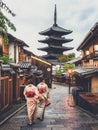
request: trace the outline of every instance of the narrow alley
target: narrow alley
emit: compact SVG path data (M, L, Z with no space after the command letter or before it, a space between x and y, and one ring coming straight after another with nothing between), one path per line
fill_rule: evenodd
M38 129L43 130L98 130L98 120L93 117L89 114L85 112L81 109L74 105L71 95L68 94L68 87L66 86L61 85L53 84L52 89L50 89L50 95L51 105L47 107L46 108L44 121L41 121L37 120L36 124L31 127L29 127L27 126L28 120L27 116L26 107L25 107L16 114L13 116L3 124L0 128L0 130L40 130Z

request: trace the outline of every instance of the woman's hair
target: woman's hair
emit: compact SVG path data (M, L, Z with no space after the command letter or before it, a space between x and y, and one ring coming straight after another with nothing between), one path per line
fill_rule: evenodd
M41 83L44 79L42 76L40 79L40 81Z
M33 84L33 82L30 78L28 81L27 79L26 85L31 84Z

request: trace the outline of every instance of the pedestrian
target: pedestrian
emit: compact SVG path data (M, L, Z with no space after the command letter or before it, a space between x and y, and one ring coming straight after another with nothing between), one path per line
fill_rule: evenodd
M47 99L49 96L49 91L48 86L45 81L46 80L42 78L41 77L40 82L37 86L41 99L38 104L37 108L38 120L39 118L42 122L44 118L45 107L45 103Z
M37 102L39 98L39 92L37 88L37 87L32 84L28 84L28 86L27 84L24 90L24 95L26 100L27 108L28 117L29 121L28 126L32 126L31 125L36 123L36 116Z

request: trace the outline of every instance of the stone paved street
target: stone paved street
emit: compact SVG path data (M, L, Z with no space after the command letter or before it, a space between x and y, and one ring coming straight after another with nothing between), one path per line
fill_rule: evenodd
M31 127L27 127L28 120L27 116L26 107L25 107L15 115L3 124L0 128L0 130L40 130L38 129L43 130L98 130L98 120L93 117L90 115L86 113L81 109L74 105L71 95L68 94L68 87L66 86L59 85L53 84L53 86L51 90L50 91L50 99L52 103L51 105L47 107L45 113L45 117L44 121L41 121L37 120L37 123Z

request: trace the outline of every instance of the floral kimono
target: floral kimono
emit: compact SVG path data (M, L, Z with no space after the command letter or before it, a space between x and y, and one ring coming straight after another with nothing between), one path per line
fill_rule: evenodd
M26 101L27 104L27 108L28 116L30 124L31 124L36 121L36 113L37 103L39 95L39 93L37 87L33 86L35 85L30 84L26 86L24 90L24 94Z
M39 119L42 121L44 118L45 104L46 101L48 97L49 92L47 84L43 82L42 82L37 85L37 86L39 93L41 97L40 103L39 101L37 109L38 116L38 120Z

